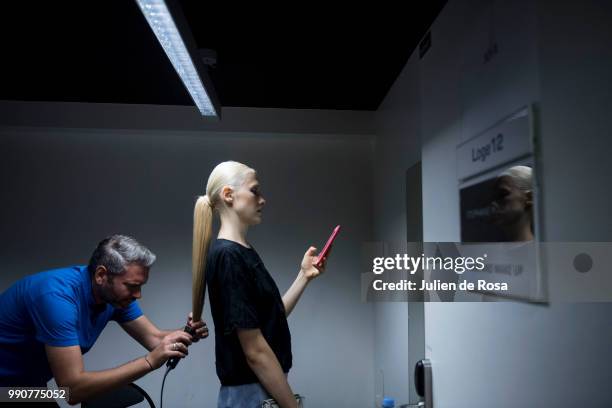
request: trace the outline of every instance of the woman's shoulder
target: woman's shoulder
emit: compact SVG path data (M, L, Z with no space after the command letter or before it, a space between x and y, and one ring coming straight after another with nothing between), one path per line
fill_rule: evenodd
M206 279L210 282L217 281L230 282L236 279L254 278L251 255L248 250L239 244L232 241L216 239L211 244L207 258L207 268Z
M238 243L230 240L222 239L215 239L211 244L208 253L208 258L211 262L234 261L241 261L247 264L251 264L250 258L251 260L253 250L245 247Z
M210 247L209 252L222 253L240 253L242 246L238 243L234 241L229 240L225 239L217 238L212 241Z
M220 239L216 239L211 242L208 253L208 259L215 259L219 257L237 254L239 253L238 248L229 241Z

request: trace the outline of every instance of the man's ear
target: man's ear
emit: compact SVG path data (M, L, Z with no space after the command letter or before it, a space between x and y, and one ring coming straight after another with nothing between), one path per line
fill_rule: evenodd
M533 194L532 190L530 190L526 192L526 207L531 208L533 207Z
M100 265L99 264L94 272L94 280L96 284L101 285L107 281L108 279L108 271L105 266Z
M233 202L233 193L234 193L233 189L229 186L224 186L221 191L221 197L224 202L229 206L231 206Z

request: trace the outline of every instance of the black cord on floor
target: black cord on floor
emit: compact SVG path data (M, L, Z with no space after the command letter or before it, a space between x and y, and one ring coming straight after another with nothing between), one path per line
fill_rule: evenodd
M167 366L163 378L161 387L160 402L160 408L163 408L163 398L164 386L166 378L168 374L171 370L172 368L171 366Z

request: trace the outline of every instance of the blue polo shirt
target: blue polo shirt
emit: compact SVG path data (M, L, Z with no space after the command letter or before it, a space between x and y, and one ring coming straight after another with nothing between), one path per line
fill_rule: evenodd
M52 377L45 350L45 344L53 346L70 346L79 345L84 355L91 348L110 319L121 323L130 321L142 316L142 311L135 300L127 308L116 308L108 304L96 305L92 292L91 278L86 266L75 266L42 272L21 279L0 295L0 386L45 386Z

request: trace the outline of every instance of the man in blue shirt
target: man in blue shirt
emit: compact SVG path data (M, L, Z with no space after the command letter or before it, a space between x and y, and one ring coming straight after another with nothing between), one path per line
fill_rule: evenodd
M161 331L144 316L136 300L141 297L141 286L147 282L149 270L155 260L155 255L131 237L114 235L100 242L93 254L88 266L77 266L43 272L23 278L0 295L0 386L44 387L53 376L60 387L70 387L70 403L80 402L93 396L130 383L159 367L171 357L184 358L187 354L187 348L192 342L208 336L208 330L202 321L192 322L189 316L189 324L195 331L194 337L182 330ZM127 333L149 350L147 355L118 367L101 371L88 371L84 369L82 355L91 348L109 320L116 320Z

